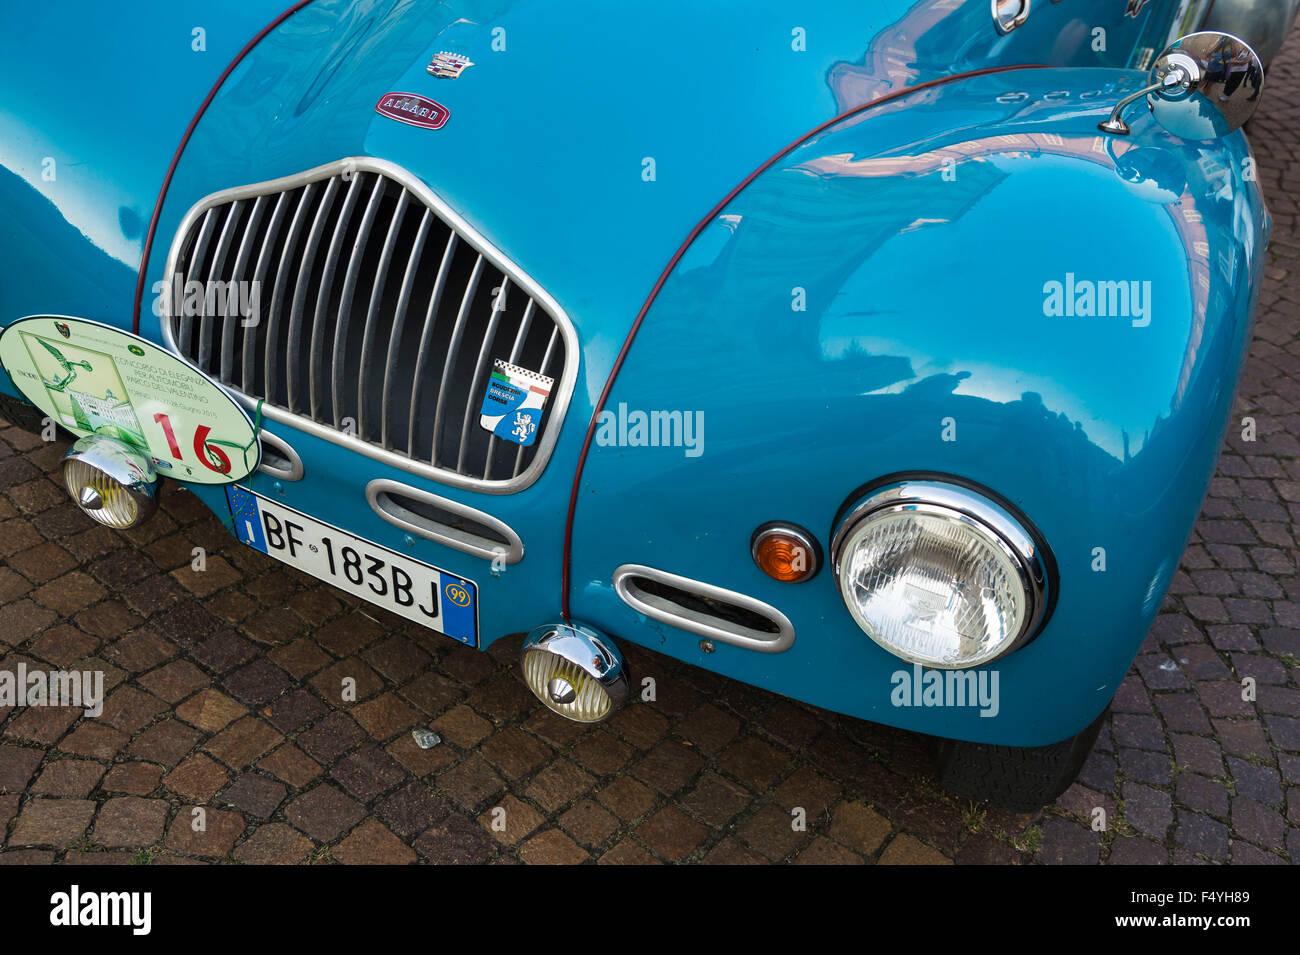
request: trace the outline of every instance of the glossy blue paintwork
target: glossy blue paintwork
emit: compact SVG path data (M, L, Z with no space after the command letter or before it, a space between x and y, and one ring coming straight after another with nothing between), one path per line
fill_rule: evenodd
M848 122L793 152L732 202L683 259L652 309L612 393L611 407L703 411L704 454L688 459L681 448L597 448L587 463L576 545L574 614L612 632L647 636L636 616L611 593L610 574L624 560L662 568L769 601L793 620L798 636L790 651L769 657L720 645L706 657L694 636L652 624L649 645L677 657L844 712L940 735L1029 745L1059 740L1088 724L1113 695L1159 606L1210 478L1246 342L1263 253L1263 206L1253 184L1243 182L1244 140L1183 145L1143 117L1111 158L1094 108L1078 104L1106 75L1082 70L1011 73L955 84L928 102L901 103ZM890 705L891 675L904 666L860 633L844 611L829 570L803 585L779 585L765 578L748 558L749 535L765 520L795 520L828 542L838 512L862 483L896 472L952 474L990 489L1022 509L1048 542L1060 569L1058 606L1038 640L989 667L1000 672L1001 711L996 720L962 708L897 709ZM1073 273L1080 279L1151 281L1151 319L1046 317L1044 285ZM792 310L794 289L806 290L807 311ZM1106 572L1092 570L1098 546L1106 551ZM956 441L943 440L946 418L954 425Z
M735 9L666 1L620 15L599 1L431 4L322 0L295 14L251 52L219 91L175 171L146 275L152 287L183 214L204 195L356 155L380 156L414 172L548 290L572 317L583 347L577 387L552 461L538 482L520 495L492 496L411 481L493 513L522 535L526 559L496 577L485 562L421 539L411 543L367 507L364 483L405 474L281 425L270 428L300 452L308 477L300 483L255 479L256 491L479 583L483 643L557 616L565 509L584 432L619 348L657 276L702 215L760 164L817 125L893 90L960 72L1019 62L1094 69L1025 71L938 87L863 113L791 153L746 189L692 247L650 311L610 405L705 412L705 454L687 459L679 449L593 448L582 484L575 531L572 612L616 636L819 705L928 732L1011 743L1049 742L1075 731L1107 702L1157 608L1211 469L1242 349L1262 245L1259 192L1240 180L1243 138L1192 146L1166 137L1142 115L1115 157L1097 149L1096 121L1144 75L1130 68L1164 45L1176 0L1153 0L1138 19L1123 17L1124 2L1041 4L1022 31L999 38L982 3L841 0L807 9L769 0ZM1061 603L1042 638L1002 662L1002 716L887 706L894 661L851 624L827 572L794 588L762 578L747 557L752 527L777 516L802 522L828 544L834 516L856 487L893 471L954 473L1002 493L1037 522L1061 562ZM105 131L85 145L114 191L42 183L29 155L0 136L0 199L24 226L0 225L0 255L23 251L23 284L0 279L0 324L34 311L79 314L127 326L142 238L77 215L78 205L130 209L146 221L175 143L220 66L211 28L205 78L187 71L160 93L163 120L131 118L114 143ZM643 621L610 593L611 570L633 560L749 592L785 610L800 632L792 650L768 657L723 646L706 659L694 636ZM1042 284L1069 271L1096 278L1145 278L1158 289L1159 312L1142 330L1042 316ZM73 142L76 126L61 126L20 86L23 75L61 75L134 102L164 74L147 69L133 79L29 55L0 74L0 89L14 125ZM388 90L416 91L448 106L451 119L437 132L396 123L373 112ZM221 36L231 55L281 8L249 5ZM435 50L466 52L475 63L458 81L436 80L423 70ZM185 8L140 30L137 51L178 29L189 55ZM1092 546L1107 547L1107 574L1087 571ZM221 490L194 489L219 515L228 513ZM958 420L958 442L938 442L942 417ZM160 340L147 295L140 333ZM1229 170L1215 192L1205 178L1213 162ZM807 312L791 312L793 287L807 289ZM954 159L956 181L946 181L935 157ZM505 29L505 51L492 50L495 29Z
M71 314L127 328L145 235L161 183L183 133L209 89L240 48L284 7L283 0L246 0L215 16L209 3L139 0L129 9L86 1L51 7L34 4L7 5L0 42L0 282L0 326L28 314ZM205 30L205 52L194 51L196 26ZM2 372L0 389L15 394Z

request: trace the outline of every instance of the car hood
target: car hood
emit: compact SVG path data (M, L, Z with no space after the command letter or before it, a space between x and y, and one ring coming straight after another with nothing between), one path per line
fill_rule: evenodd
M953 71L988 65L997 38L984 5L884 0L821 3L811 10L775 0L755 0L740 15L734 7L665 0L623 16L599 0L413 3L400 0L320 0L297 12L259 44L227 81L199 125L172 183L150 268L150 282L161 277L167 247L185 210L213 191L287 176L347 156L370 155L394 162L412 172L547 290L571 316L582 340L589 388L596 389L657 277L701 217L762 162L820 123L892 89ZM430 97L450 112L445 125L433 130L402 123L375 112L381 95L396 91ZM465 55L474 63L457 78L436 78L425 69L439 50Z

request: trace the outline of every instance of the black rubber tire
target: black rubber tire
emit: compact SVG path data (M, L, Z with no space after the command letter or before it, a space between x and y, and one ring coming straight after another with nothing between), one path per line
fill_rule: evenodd
M950 792L1013 811L1031 812L1055 801L1072 784L1094 746L1107 712L1103 712L1091 725L1072 738L1043 747L1011 747L942 739L936 740L933 756L939 783Z

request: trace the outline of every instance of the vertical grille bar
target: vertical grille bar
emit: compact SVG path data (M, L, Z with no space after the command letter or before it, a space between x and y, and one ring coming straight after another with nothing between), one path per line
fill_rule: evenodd
M479 253L464 292L453 331L451 341L445 358L435 413L431 459L436 466L439 460L438 453L441 436L441 427L451 373L457 359L464 333L466 321L481 277L483 266L483 256Z
M284 191L277 199L258 254L249 295L250 310L253 302L257 301L257 314L252 317L257 326L264 321L262 309L263 301L261 292L269 262L291 194ZM243 343L240 389L247 394L255 388L255 351L258 335L246 325ZM274 394L268 387L268 393Z
M298 412L300 385L297 373L302 353L302 322L305 300L310 286L309 282L319 244L328 215L339 187L339 179L331 177L316 213L301 264L293 299L285 358L288 393L287 405L290 412Z
M356 174L349 184L343 205L337 218L327 253L322 277L320 282L312 328L309 362L309 392L311 417L315 420L320 420L321 391L324 386L322 364L330 295L347 226L359 195L359 186L363 178L363 174Z
M208 374L212 372L211 364L213 340L211 334L210 310L209 305L212 298L211 291L218 275L222 274L222 268L234 235L233 226L240 216L244 203L241 199L230 205L223 224L217 249L213 257L204 290L200 321L198 365L201 370Z
M391 423L392 392L395 376L394 372L413 285L417 274L417 268L427 237L433 212L425 208L408 261L395 311L385 365L381 406L381 418L380 439L383 449L393 449L390 427Z
M425 377L425 367L428 355L431 350L432 334L436 317L449 271L458 243L458 236L454 231L450 231L428 306L417 353L409 415L407 451L408 456L413 456L416 445L417 419L422 387Z
M535 305L534 301L530 298L524 310L508 360L512 364L516 364L519 360L520 353L528 334ZM489 438L486 462L484 468L484 478L490 480L492 465L499 439L494 433Z
M382 176L377 176L351 251L336 319L332 357L331 394L334 428L341 428L344 415L343 396L344 380L347 369L346 347L352 307L359 272L364 253L386 183Z
M398 198L380 256L380 261L375 275L363 328L357 396L357 419L358 437L367 441L369 431L367 420L367 388L375 344L377 325L376 319L405 209L409 200L409 195L404 189Z
M549 377L556 377L550 370L552 358L559 339L559 326L553 326L541 366L540 373ZM525 447L521 444L516 455L516 459L512 476L517 476L523 470L524 462Z
M232 383L235 329L241 319L240 310L241 293L240 288L241 278L236 278L230 282L226 290L225 310L222 332L222 343L220 365L220 380L224 383ZM244 227L237 254L233 274L238 277L246 275L248 260L266 202L267 196L258 196L255 201L248 222ZM215 303L220 308L220 293L216 292Z
M456 467L458 472L462 471L471 433L471 424L476 408L476 398L480 393L485 374L490 373L492 347L509 288L510 281L508 276L503 276L502 281L493 298L492 309L487 330L484 335L471 380L462 427Z
M201 274L202 263L207 251L219 212L213 207L205 212L197 240L184 272L180 274L186 282L197 273ZM182 287L180 298L182 303L179 316L175 316L179 324L180 347L182 354L189 354L193 322L184 304L185 291ZM167 277L174 282L177 277L176 273ZM176 301L177 296L173 289L172 302Z

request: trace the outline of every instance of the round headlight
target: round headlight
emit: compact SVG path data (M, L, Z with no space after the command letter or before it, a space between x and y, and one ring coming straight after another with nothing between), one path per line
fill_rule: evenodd
M1011 652L1032 636L1040 624L1046 605L1046 572L1039 546L1013 516L999 505L966 489L938 482L918 481L896 484L876 491L850 511L834 534L833 557L841 595L856 623L880 646L904 660L933 668L956 669L975 667Z

